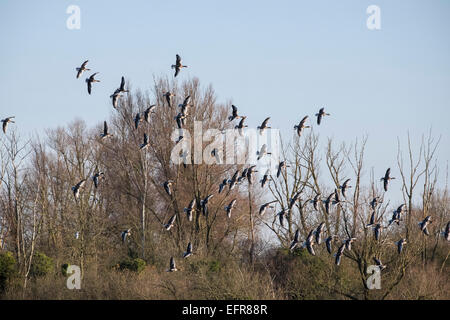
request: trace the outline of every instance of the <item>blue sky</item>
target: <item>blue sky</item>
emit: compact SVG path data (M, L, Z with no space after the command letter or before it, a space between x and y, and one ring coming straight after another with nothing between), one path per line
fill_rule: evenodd
M305 115L313 116L322 105L332 114L319 129L323 140L328 136L340 141L353 142L356 137L368 134L367 163L381 177L387 167L396 167L397 136L405 142L408 129L416 142L431 126L435 135L442 135L439 156L442 174L450 157L449 145L450 61L450 1L417 1L346 0L336 1L113 1L109 0L33 1L2 0L0 4L0 34L2 39L0 89L3 100L0 106L0 118L15 114L18 126L26 135L69 122L76 117L86 120L90 126L108 118L112 110L109 96L119 84L122 75L132 82L133 89L148 89L154 75L172 76L171 65L177 52L189 67L181 72L180 79L195 76L205 85L212 83L222 103L231 99L248 118L249 125L256 126L267 116L271 116L271 127L283 129L289 136L293 126ZM86 59L90 60L89 67L98 72L101 83L95 85L91 96L87 95L84 79L75 79L75 68ZM81 8L81 30L66 29L67 7L74 4ZM366 8L373 4L381 8L381 30L368 30Z

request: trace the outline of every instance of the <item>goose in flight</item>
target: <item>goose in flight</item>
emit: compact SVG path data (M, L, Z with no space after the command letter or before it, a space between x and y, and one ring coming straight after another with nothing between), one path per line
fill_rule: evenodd
M335 192L331 193L326 199L327 200L322 200L323 204L324 202L326 213L329 214L330 212L330 205L332 201L333 196L335 196Z
M327 250L330 253L328 254L332 254L332 243L337 237L336 235L332 235L330 236L325 239L325 243Z
M182 66L182 61L180 56L177 53L176 56L176 63L170 67L173 69L175 69L175 72L174 77L176 77L179 73L182 68L186 68L189 66L183 65Z
M284 219L285 213L286 215L289 211L289 209L285 209L277 213L277 215L279 218L279 222L281 227L285 226L284 225Z
M146 149L149 145L148 137L146 133L144 133L144 139L143 143L140 146L140 150Z
M169 220L164 226L164 228L168 231L172 228L176 219L176 214L173 214L171 218Z
M218 193L220 194L227 185L228 183L228 179L225 178L219 186L219 190Z
M316 195L312 200L308 201L313 204L313 208L317 211L318 211L318 204L320 200L320 194L316 194Z
M180 112L180 113L176 114L178 115L173 118L176 120L176 121L178 129L182 129L182 127L183 127L185 123L186 115Z
M340 265L341 259L342 256L345 249L345 243L343 243L339 248L337 252L334 256L335 256L335 263L338 267Z
M139 112L137 112L137 113L133 120L135 125L135 129L137 130L140 122L143 121Z
M185 115L188 115L188 107L190 106L189 102L190 102L191 97L189 94L184 100L182 104L179 104L179 108L181 109L181 113Z
M291 243L290 246L289 250L292 251L297 245L299 241L299 229L297 229L294 235L294 238Z
M107 123L108 122L104 121L104 126L103 131L100 135L101 139L106 139L104 138L113 137L111 136L113 135L108 132L108 128Z
M194 207L196 203L196 198L193 198L187 207L184 208L184 211L187 215L188 221L192 222Z
M244 122L246 118L245 116L242 116L240 121L238 125L235 126L235 129L238 129L239 134L242 136L243 134L243 130L245 127L249 127L246 125L244 125Z
M163 186L166 192L169 196L172 196L171 185L172 187L173 182L172 180L168 180L163 183Z
M228 206L225 206L225 208L227 215L228 218L231 218L231 212L234 207L235 204L237 200L235 199L233 199L229 204Z
M418 224L421 230L425 235L429 235L430 234L427 228L428 224L432 223L431 216L429 215L422 221Z
M121 82L120 86L116 91L120 93L128 93L129 91L130 90L126 90L125 87L125 80L123 76L121 78Z
M403 238L396 242L395 243L397 246L398 254L402 254L401 253L403 249L403 246L407 243L406 239Z
M299 197L301 193L301 191L299 191L295 193L293 197L289 199L289 209L291 209L299 199Z
M237 182L239 171L240 170L237 170L232 177L232 179L230 180L228 180L229 190L230 191L233 189Z
M386 268L386 265L383 265L380 259L378 259L375 257L373 257L373 259L377 266L379 267L380 271L381 271Z
M253 173L258 172L258 170L255 170L256 166L257 165L254 165L252 166L247 169L246 176L249 184L252 184L252 177Z
M310 126L306 126L305 123L308 118L308 116L305 116L299 123L299 124L294 126L294 130L295 128L297 131L298 136L300 137L303 130L303 129L308 128L310 128Z
M213 194L209 194L207 197L200 201L200 207L201 205L203 215L206 216L208 215L208 208L207 206L210 199L214 196Z
M267 154L269 155L273 154L271 152L267 152L267 145L265 144L263 144L260 150L261 151L257 151L258 158L256 159L259 160Z
M259 213L260 216L264 215L265 211L266 213L267 208L273 208L275 207L270 205L273 203L278 201L275 200L274 201L268 202L260 206Z
M15 116L11 116L1 120L2 124L2 129L4 133L5 134L6 134L6 130L7 130L8 123L15 123L15 121L11 120L15 118Z
M352 186L348 185L348 184L351 179L347 179L342 185L338 187L341 191L343 196L344 196L345 199L346 197L346 191L348 188L352 188Z
M71 188L73 192L73 194L75 198L76 199L80 198L79 197L80 190L84 185L86 181L86 179L83 179L74 186Z
M352 243L357 239L355 238L350 238L346 239L344 243L345 245L345 249L348 249L346 250L351 251L352 245Z
M93 74L88 78L86 78L87 88L89 95L91 94L92 84L92 83L96 82L100 82L100 80L95 79L95 75L96 75L99 73L97 72Z
M99 181L100 177L104 176L104 173L102 172L96 172L92 178L95 188L98 188Z
M260 134L262 134L264 130L268 128L270 129L272 127L267 126L268 122L270 118L271 117L267 117L262 123L260 127L259 125L257 128L260 132Z
M76 78L78 79L84 71L90 71L90 69L86 68L86 66L89 60L87 60L83 62L81 66L76 68L77 73Z
M121 236L123 244L124 243L126 242L126 238L131 235L131 228L123 231L122 230Z
M242 118L242 117L238 115L238 110L236 106L234 105L230 106L232 107L232 115L227 118L231 121L233 121L235 119Z
M184 251L183 258L186 258L192 255L193 254L192 249L192 244L193 243L189 242L187 248L185 253Z
M167 272L174 272L179 270L176 267L175 261L173 257L170 258L170 262L169 269L168 268Z
M376 219L375 214L376 216L376 212L377 211L373 210L371 216L370 215L370 220L368 224L365 227L367 228L371 226L375 225L375 221Z
M370 205L372 210L375 210L377 206L379 203L379 198L381 197L377 196L375 197L371 200Z
M118 103L119 98L123 95L119 94L121 93L116 90L111 96L110 94L110 98L112 98L112 104L115 109L117 109Z
M383 230L383 226L379 223L375 225L374 230L374 236L376 241L378 241L380 239L382 228Z
M389 167L386 171L385 175L380 180L384 182L384 190L386 191L388 190L388 186L389 180L392 180L396 178L394 177L390 177L390 169Z
M153 113L155 113L154 110L156 107L156 105L150 105L144 112L144 120L148 123L149 123L150 115Z
M394 222L396 222L398 226L399 225L401 220L401 215L404 209L405 205L406 204L401 204L394 212L393 210L393 215L391 220L389 222L388 226L389 226Z
M317 124L320 125L322 118L322 117L327 116L331 115L330 114L325 112L324 109L325 108L321 108L318 113L314 114L317 116Z
M306 247L308 251L311 255L315 256L315 252L313 247L314 243L314 241L315 229L311 230L305 241L302 246L302 248Z
M166 101L167 102L169 107L172 108L171 101L171 97L173 97L176 95L174 94L169 91L165 93L164 94L163 96L165 97Z
M319 226L317 228L314 233L315 233L315 240L318 246L319 245L320 245L322 241L322 236L324 232L325 227L325 223L323 222L321 222Z
M285 161L281 161L278 166L277 175L277 177L278 179L280 175L282 170L288 168L286 167L291 167L285 163L287 162Z
M270 182L270 169L267 169L263 177L260 181L261 183L261 184L262 189L269 180Z

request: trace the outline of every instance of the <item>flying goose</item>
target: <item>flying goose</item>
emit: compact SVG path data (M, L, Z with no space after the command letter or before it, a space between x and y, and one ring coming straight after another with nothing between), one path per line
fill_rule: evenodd
M225 178L225 180L224 178L221 184L220 182L219 189L218 193L220 194L228 183L228 179Z
M332 243L337 237L336 235L332 235L330 236L325 239L325 243L327 250L330 253L328 254L332 254Z
M175 72L174 77L176 77L182 68L186 68L189 66L183 65L182 64L181 58L177 53L176 56L176 64L171 66L172 69L175 69Z
M375 210L377 206L379 203L379 198L381 198L377 196L375 197L374 197L370 203L370 205L373 211L374 210Z
M295 193L293 197L289 199L289 208L290 210L299 199L299 197L301 193L301 191L299 191Z
M3 122L2 128L4 133L5 134L6 134L6 130L7 130L8 123L14 123L16 122L11 119L15 118L15 116L11 116L1 120L1 122Z
M232 190L234 187L236 185L239 172L239 170L237 170L232 177L232 179L230 180L228 180L229 190Z
M249 127L246 125L244 125L244 122L246 118L246 116L242 116L240 121L239 124L235 126L235 129L238 129L239 134L242 136L243 134L243 130L245 127Z
M101 139L106 139L104 138L113 137L111 136L113 135L108 132L108 128L107 123L108 122L104 121L104 126L103 131L100 135Z
M193 243L189 242L187 248L185 253L184 251L183 258L186 258L192 255L193 254L192 249L192 244Z
M371 226L375 225L375 221L376 219L375 214L376 216L376 212L377 211L373 210L371 216L370 215L370 220L368 224L365 227L367 228Z
M188 221L192 221L193 215L194 207L196 203L196 198L193 198L193 199L189 204L187 208L185 206L184 211L187 215Z
M173 257L170 258L170 262L169 269L168 268L167 272L174 272L179 270L176 267L175 261Z
M330 210L330 205L332 201L332 197L335 196L335 192L331 193L326 199L327 200L322 200L323 204L324 202L326 213L328 214L330 213L329 208Z
M86 181L86 179L83 179L74 186L71 188L73 192L75 199L78 199L80 191L80 190L84 185Z
M318 204L320 200L320 194L316 194L316 195L312 200L308 201L313 204L313 208L317 211L318 211Z
M141 117L139 112L137 112L137 113L133 120L135 125L135 129L137 130L140 122L144 120Z
M393 215L390 221L389 222L388 226L389 226L394 222L396 222L398 226L400 224L401 216L402 211L403 213L403 209L405 205L406 204L401 204L394 212L393 210Z
M351 179L347 179L342 185L338 187L341 191L343 196L344 196L345 199L346 197L346 191L348 188L352 188L353 187L348 185L348 184Z
M334 256L335 256L335 263L338 267L340 265L341 259L342 256L345 249L345 243L343 243L339 248L337 252Z
M407 243L406 239L403 238L396 242L395 241L396 246L397 244L398 254L402 254L401 253L403 249L403 246Z
M165 97L169 107L171 108L172 107L171 102L171 97L175 96L175 94L174 94L169 91L165 93L164 94L163 96Z
M117 109L118 103L119 98L122 96L118 90L116 90L111 96L110 94L110 98L112 98L112 104L115 109Z
M271 128L272 127L267 126L268 120L269 122L270 117L268 117L262 122L261 126L259 126L256 128L260 130L260 134L262 134L265 129L267 128Z
M168 231L172 228L176 219L176 214L173 214L172 216L167 223L167 224L164 225L164 228Z
M429 223L432 223L431 216L429 215L422 221L417 225L419 225L421 230L424 234L429 235L429 231L428 231L427 227Z
M270 169L267 169L263 177L264 178L260 180L261 184L262 189L269 180L270 182Z
M441 232L442 235L446 241L450 241L450 220L446 225L446 226L443 232Z
M125 80L123 76L121 78L121 83L119 88L117 89L119 93L125 93L127 92L128 94L129 90L126 90L125 87Z
M208 209L207 205L210 199L214 196L213 194L209 194L207 197L200 201L200 207L201 205L203 215L206 216L208 215Z
M102 172L96 172L92 178L92 179L94 183L95 188L98 188L99 178L102 176L104 176L104 173Z
M267 154L270 155L273 153L267 152L267 145L265 144L263 144L260 150L261 151L257 151L258 158L256 159L259 160Z
M228 218L231 218L231 212L234 207L235 204L237 200L235 199L233 199L229 204L228 206L225 206L225 208L227 215Z
M122 242L124 243L126 242L126 238L131 235L131 229L131 228L124 231L123 230L121 234Z
M148 137L146 133L144 133L144 139L143 143L140 146L140 150L146 149L149 145Z
M173 182L172 180L168 180L163 183L163 186L166 192L169 196L173 196L172 195L171 187Z
M315 240L318 246L319 245L320 245L322 241L322 235L324 232L325 227L325 223L323 222L321 222L319 226L317 228L314 233L315 233Z
M185 122L183 121L186 119L186 115L180 112L180 113L176 114L178 115L173 118L176 120L176 121L178 129L182 129L182 126L183 128Z
M260 206L259 213L260 216L264 215L265 211L266 213L267 208L274 208L274 206L271 206L269 205L273 203L278 201L274 200L274 201L268 202Z
M294 129L298 130L297 131L298 136L300 137L302 132L304 128L310 128L310 126L305 126L305 123L308 118L308 116L305 116L299 123L299 124L294 126Z
M89 95L91 94L92 84L92 83L96 82L100 82L101 81L94 78L97 73L98 75L98 72L97 72L93 74L88 78L86 78L87 88Z
M285 209L277 213L278 218L279 216L279 220L280 226L284 227L282 226L284 226L284 218L285 214L289 212L289 209Z
M315 231L316 230L312 229L306 239L302 246L302 248L306 247L308 251L311 255L315 256L315 252L313 247L314 243L314 237Z
M351 248L353 242L357 239L355 238L350 238L346 239L344 243L345 245L345 249L347 249L349 251L351 251L352 246Z
M191 97L189 94L184 100L182 104L179 104L179 108L181 109L181 113L185 115L188 115L188 107L190 106L189 102L190 102Z
M240 118L242 117L238 115L238 111L236 106L234 105L230 106L232 107L232 115L227 118L231 121L234 121L232 120Z
M380 239L382 228L383 230L383 226L379 223L374 226L374 236L376 241L377 241Z
M299 229L297 229L294 235L294 238L291 243L290 246L289 250L292 251L297 245L299 241Z
M321 117L328 116L331 114L324 112L324 108L321 108L318 113L314 114L317 116L317 124L320 125L322 119L323 118Z
M84 71L90 71L90 69L86 68L86 66L89 60L87 60L82 63L82 64L78 69L78 67L76 68L77 74L76 78L78 79Z
M287 167L291 167L285 163L287 162L285 161L281 161L278 166L277 175L277 177L278 179L281 173L282 169L286 169Z
M246 176L249 184L252 184L252 177L253 173L258 172L258 170L255 170L256 166L257 165L254 165L252 166L247 169Z
M390 169L389 167L386 171L385 176L380 179L382 181L384 181L384 190L386 191L388 190L388 186L389 180L395 179L395 177L390 177Z
M149 122L150 116L152 113L156 113L153 111L156 107L156 105L151 105L145 110L144 115L144 119L148 124Z

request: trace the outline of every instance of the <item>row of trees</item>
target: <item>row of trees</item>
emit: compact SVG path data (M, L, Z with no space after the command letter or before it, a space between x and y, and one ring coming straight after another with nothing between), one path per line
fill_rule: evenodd
M376 209L377 220L385 224L398 204L389 202L389 194L381 190L372 171L370 185L364 185L366 138L351 145L339 145L329 139L324 154L319 147L319 136L310 131L282 146L282 157L291 165L262 189L258 183L241 182L236 188L218 193L219 183L247 167L243 164L179 164L171 162L171 153L175 144L172 135L178 105L190 94L192 106L184 127L191 132L195 121L201 121L203 128L233 128L228 118L229 104L218 104L212 87L202 88L197 78L180 84L157 78L150 93L135 92L122 99L108 122L112 137L99 139L102 126L89 128L79 119L64 127L48 130L45 137L23 140L12 125L1 139L0 158L0 238L3 257L10 251L15 260L13 276L0 275L5 297L54 298L86 297L109 298L281 298L334 298L419 298L448 297L448 244L439 234L449 219L447 186L439 189L437 182L436 150L439 142L430 135L422 141L419 154L415 156L409 138L406 162L399 142L398 169L407 210L404 220L383 230L381 241L375 241L372 228L364 228L372 214L369 203L373 197L380 196L383 202ZM338 235L339 241L334 243L335 252L342 240L353 237L357 238L351 251L345 251L342 264L337 266L325 247L316 245L316 255L312 256L299 247L291 252L288 248L298 228L302 241L320 222L325 222L326 235ZM352 187L344 204L334 206L328 214L321 202L317 211L308 203L317 193L325 197L339 187L346 178L352 178ZM81 267L85 287L78 293L70 292L64 285L60 265L75 264ZM373 257L379 257L388 267L382 271L382 290L369 290L367 267L373 263ZM152 103L157 106L148 123L144 121L136 128L133 120L137 112L144 112ZM433 216L432 233L428 238L416 226L427 214ZM123 271L126 262L138 258L148 266L131 269L142 271L138 276ZM35 272L42 255L50 257L55 269L44 273ZM188 221L183 210L195 198L197 206L192 222ZM175 257L181 272L169 275L165 273L171 256ZM260 216L258 212L260 205L276 199L276 208ZM401 255L397 254L394 241L407 237L408 244ZM70 188L83 179L88 179L76 200ZM427 275L430 288L415 290L422 274ZM209 202L207 216L200 209L201 200L210 194L214 195ZM180 257L190 241L195 255L184 260ZM233 199L237 199L231 218L227 218L224 208ZM150 145L146 151L138 150L145 132L149 137ZM178 218L169 232L162 227L174 213ZM276 213L289 208L284 226L278 222ZM173 192L170 197L161 185L168 180L173 180ZM96 172L105 172L96 189L91 178ZM168 91L174 93L172 108L167 105L163 94ZM131 235L124 244L120 232L130 228ZM289 209L290 199L299 191L301 195L293 207ZM148 292L141 285L143 276L148 286L161 289ZM55 281L60 281L60 288L44 291ZM118 287L124 276L129 286ZM272 241L264 240L263 234L269 234ZM104 282L113 283L105 289ZM414 202L418 194L422 201Z

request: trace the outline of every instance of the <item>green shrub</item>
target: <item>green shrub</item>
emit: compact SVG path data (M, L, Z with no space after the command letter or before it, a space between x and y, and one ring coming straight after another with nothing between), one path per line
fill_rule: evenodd
M31 266L29 275L32 277L41 277L46 275L53 270L54 266L53 259L40 252L36 252L33 257L33 260Z
M119 263L119 266L120 270L124 270L126 269L134 272L139 273L143 271L146 265L146 262L142 259L138 258L134 258L134 259L127 257L129 258L127 258Z
M10 252L2 252L4 253L0 253L0 292L4 291L8 280L15 274L16 270L16 262L14 257L12 253Z

